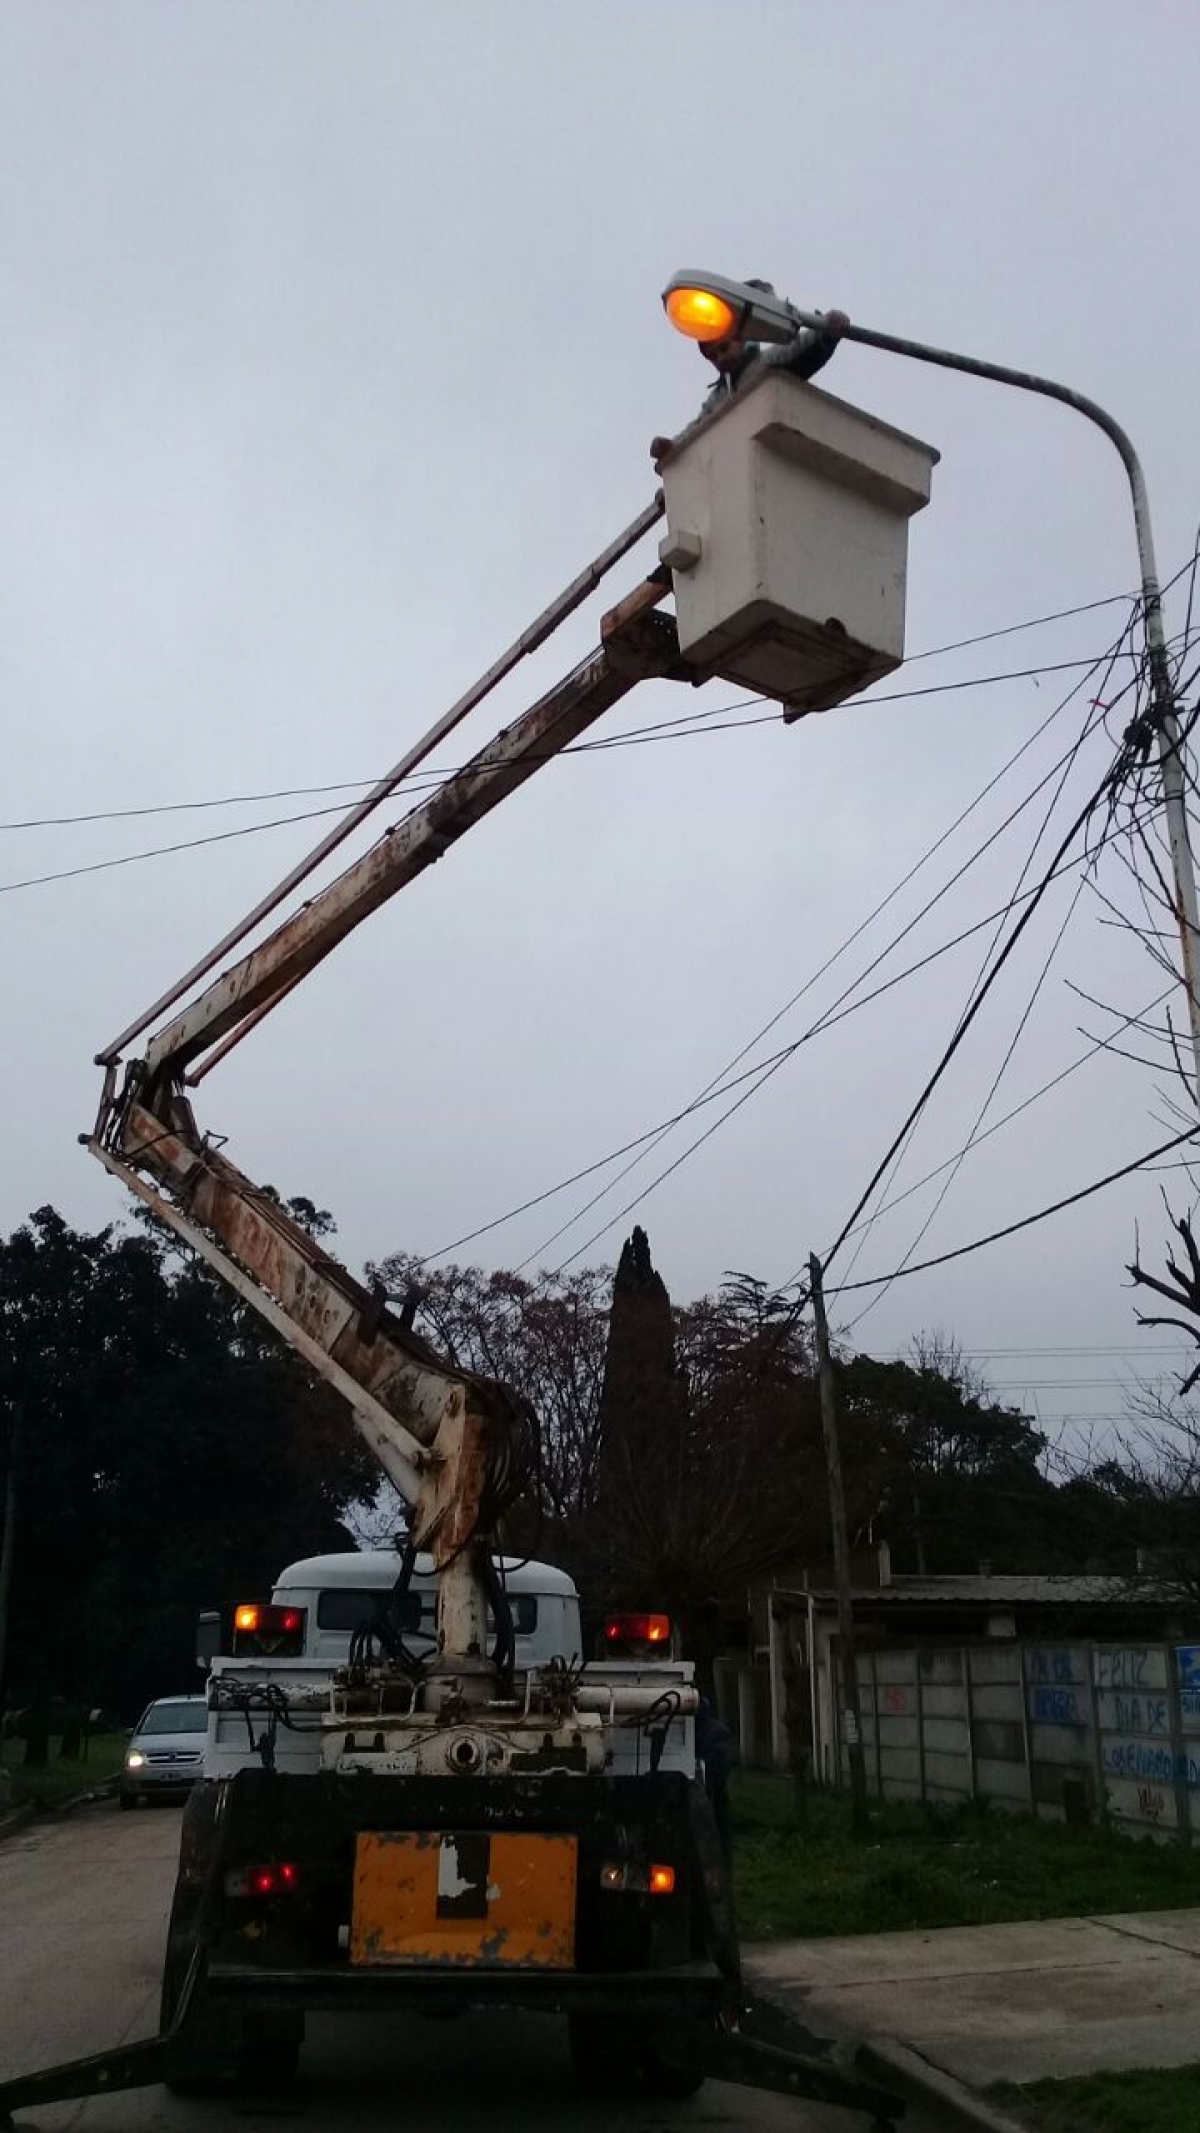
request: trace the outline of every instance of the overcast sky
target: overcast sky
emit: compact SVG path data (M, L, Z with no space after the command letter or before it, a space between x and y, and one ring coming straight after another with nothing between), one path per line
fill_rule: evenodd
M384 769L653 493L648 439L687 420L705 386L702 359L664 326L658 292L680 264L769 277L798 302L1066 379L1113 408L1145 456L1164 578L1187 560L1200 511L1194 150L1200 19L1194 0L812 5L800 0L577 7L313 0L4 5L1 12L0 663L8 732L0 820L159 808L366 778ZM430 1253L678 1111L799 990L1080 679L1076 670L566 759L544 773L326 964L202 1089L200 1115L252 1175L331 1206L349 1264L399 1248ZM809 1045L630 1215L617 1215L717 1114L706 1109L552 1245L604 1174L463 1249L486 1264L558 1263L609 1221L585 1259L609 1260L637 1218L676 1298L711 1288L731 1266L780 1282L835 1236L960 1014L989 937L985 931ZM121 1192L76 1145L99 1094L92 1056L316 840L321 820L2 894L4 1230L47 1200L84 1226L123 1217ZM940 448L932 507L912 525L908 639L913 653L1131 589L1136 567L1126 490L1112 449L1077 417L1027 398L846 347L822 382ZM1155 1180L1140 1178L1017 1241L890 1289L854 1336L882 1354L940 1322L1041 1415L1117 1413L1139 1339L1121 1273L1139 1216L1148 1246L1162 1228ZM1163 1138L1151 1076L1102 1054L967 1158L917 1255L949 1248L1084 1184ZM1085 889L996 1095L989 1123L1074 1059L1101 1024L1066 981L1134 1010L1161 988ZM1072 900L1074 877L1056 890L922 1122L893 1189L903 1191L965 1142ZM910 886L776 1027L762 1050L790 1040L834 1000L1077 738L1095 683L1074 699ZM328 795L0 833L0 886L332 804ZM894 689L1095 657L1122 626L1119 606L909 667ZM879 970L882 978L1004 902L1026 860L1050 787ZM594 640L591 610L441 753L455 763ZM879 1274L909 1250L938 1186L877 1222L853 1271ZM607 718L606 734L732 701L719 681L698 698L647 686ZM1105 767L1107 741L1087 741L1060 808L1063 825ZM654 561L650 545L610 582L622 592ZM1098 885L1129 902L1119 863L1105 858Z

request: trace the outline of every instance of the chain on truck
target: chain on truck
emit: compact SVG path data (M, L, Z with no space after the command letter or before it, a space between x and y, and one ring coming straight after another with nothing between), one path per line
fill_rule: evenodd
M561 1571L506 1563L498 1535L536 1472L537 1418L513 1389L461 1369L425 1342L379 1292L361 1285L229 1158L224 1141L198 1123L193 1092L209 1071L355 929L640 683L730 681L781 702L786 720L836 705L902 662L907 519L928 501L933 451L811 385L769 369L692 428L662 462L662 490L630 525L247 918L99 1054L105 1085L89 1150L343 1395L353 1421L409 1508L404 1553L296 1566L266 1603L246 1603L229 1651L211 1664L206 1772L186 1807L156 2037L0 2084L0 2115L58 2099L158 2082L186 2090L279 2085L295 2072L307 2015L344 2009L454 2013L497 2008L566 2016L576 2072L601 2084L617 2069L658 2094L689 2095L707 2075L843 2105L884 2126L901 2113L839 2050L749 1995L741 1975L728 1868L696 1757L694 1672L660 1623L616 1625L627 1656L583 1661L575 1589ZM602 616L599 646L331 881L277 919L284 902L529 652L541 645L664 519L657 566ZM521 1612L535 1591L542 1632ZM325 1597L352 1584L339 1613Z

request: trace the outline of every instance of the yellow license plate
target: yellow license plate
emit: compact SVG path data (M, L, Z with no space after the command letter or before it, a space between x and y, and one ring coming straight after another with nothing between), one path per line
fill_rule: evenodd
M573 1836L434 1832L363 1832L357 1838L350 1943L350 1961L357 1965L461 1965L465 1967L567 1969L574 1963L577 1840Z

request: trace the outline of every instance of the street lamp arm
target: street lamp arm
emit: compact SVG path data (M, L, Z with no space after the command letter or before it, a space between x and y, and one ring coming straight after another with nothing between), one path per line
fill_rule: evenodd
M1106 435L1122 459L1130 489L1138 551L1146 648L1154 705L1167 825L1177 891L1177 921L1180 935L1183 979L1187 991L1196 1077L1194 1094L1200 1104L1200 992L1197 981L1197 963L1200 952L1200 916L1188 826L1181 742L1167 650L1147 488L1140 459L1126 431L1101 405L1071 388L1041 376L849 323L840 330L842 339L1056 400L1087 418ZM796 323L827 333L829 322L820 315L791 307Z
M1136 523L1143 596L1149 633L1151 611L1159 611L1159 589L1147 490L1140 459L1126 431L1100 404L1069 387L1048 378L850 323L842 329L839 338L1054 399L1082 414L1105 433L1120 455L1128 477ZM793 308L796 323L827 333L828 321L819 314Z

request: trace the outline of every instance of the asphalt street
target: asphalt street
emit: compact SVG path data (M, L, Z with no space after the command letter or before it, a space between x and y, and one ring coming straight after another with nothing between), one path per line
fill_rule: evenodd
M306 2133L444 2132L450 2126L486 2133L600 2133L600 2129L722 2128L727 2133L864 2133L865 2119L713 2082L687 2104L587 2099L572 2085L562 2024L545 2018L471 2018L452 2023L343 2016L311 2018L297 2088L278 2099L180 2100L158 2088L44 2108L18 2116L21 2133L77 2128L89 2133L210 2132L237 2124L294 2124ZM84 1809L64 1820L32 1824L0 1845L0 2074L13 2074L153 2032L157 2019L160 1965L179 1834L179 1809L161 1806L124 1816L108 1804ZM910 2113L908 2133L934 2133L931 2120Z

